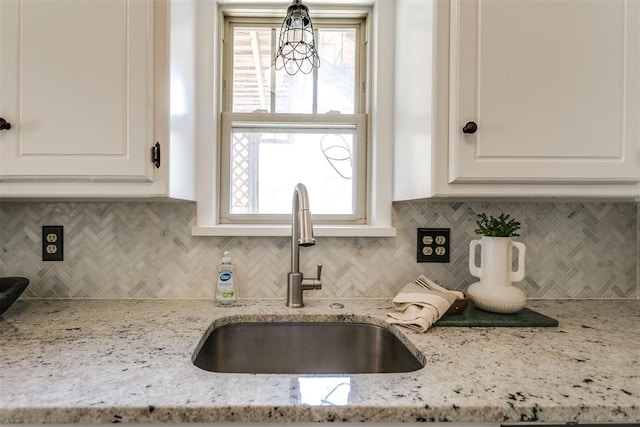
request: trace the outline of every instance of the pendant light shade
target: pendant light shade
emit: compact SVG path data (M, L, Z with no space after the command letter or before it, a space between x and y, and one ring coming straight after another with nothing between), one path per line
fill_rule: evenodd
M316 49L315 38L313 27L309 13L308 7L303 4L301 0L293 0L293 3L288 7L286 16L283 21L280 33L277 53L274 59L275 68L279 70L284 68L289 75L293 75L300 71L306 74L310 73L313 69L320 67L320 60Z

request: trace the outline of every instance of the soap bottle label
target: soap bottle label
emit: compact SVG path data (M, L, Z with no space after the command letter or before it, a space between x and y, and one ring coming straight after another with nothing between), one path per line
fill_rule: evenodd
M234 303L235 299L235 288L232 279L232 273L229 271L221 271L218 276L218 281L216 291L216 300L218 304L225 305L230 305Z

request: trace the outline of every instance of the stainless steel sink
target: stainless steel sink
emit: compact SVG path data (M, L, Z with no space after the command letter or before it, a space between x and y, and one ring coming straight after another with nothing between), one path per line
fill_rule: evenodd
M204 336L193 357L193 363L200 368L215 372L238 373L300 374L342 374L410 372L421 368L425 365L390 331L382 327L364 323L310 322L280 322L278 323L234 323L214 328L209 334Z

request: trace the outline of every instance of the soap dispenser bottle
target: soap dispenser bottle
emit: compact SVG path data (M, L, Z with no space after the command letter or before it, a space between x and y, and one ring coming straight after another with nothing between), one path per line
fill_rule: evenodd
M234 267L231 263L231 259L229 251L224 251L222 261L223 262L217 266L217 279L215 299L217 305L224 306L234 305L236 298L236 294L234 276Z

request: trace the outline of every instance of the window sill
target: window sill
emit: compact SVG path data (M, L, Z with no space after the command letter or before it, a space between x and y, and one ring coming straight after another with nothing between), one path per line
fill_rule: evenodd
M215 226L196 226L192 227L192 236L250 236L254 237L271 236L291 236L291 225L217 225ZM389 226L338 226L318 225L313 228L315 237L395 237L397 234L396 228Z

